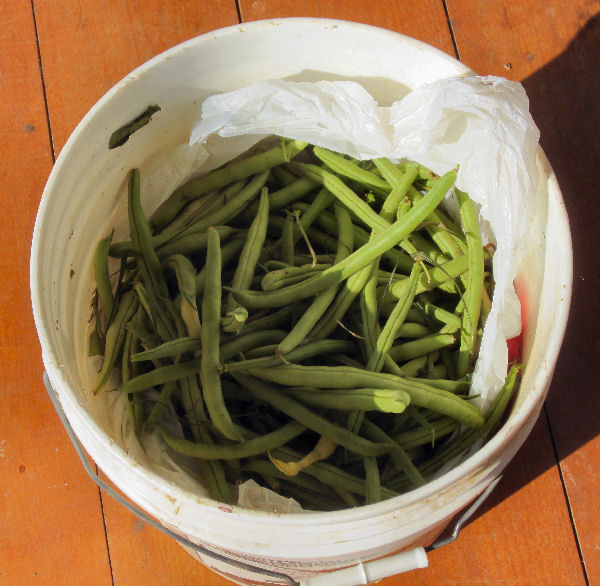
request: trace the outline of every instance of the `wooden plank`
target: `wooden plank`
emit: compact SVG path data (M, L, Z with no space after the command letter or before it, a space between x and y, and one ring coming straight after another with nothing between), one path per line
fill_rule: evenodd
M501 481L477 514L477 518L466 526L459 535L458 540L429 554L429 568L383 582L384 586L415 586L453 584L502 584L507 583L584 585L585 581L567 511L545 419L542 415L527 441L507 468Z
M114 582L115 586L133 584L144 584L148 586L163 584L175 585L198 584L205 586L220 586L228 582L211 571L193 557L174 540L144 522L127 510L110 496L103 491L103 508L106 519Z
M167 3L158 0L134 1L39 1L34 3L39 37L51 128L55 152L59 152L71 132L90 107L113 85L137 66L170 47L202 33L238 22L234 0L221 0L209 3L201 3L191 0ZM162 535L151 528L143 528L134 521L126 510L105 496L104 500L108 545L110 549L110 562L115 584L183 584L193 582L211 584L210 575L181 548ZM64 544L57 540L48 555L54 557L59 570L54 574L60 583L67 583L70 571L80 578L74 582L101 584L101 573L87 568L87 560L92 557L107 564L107 557L98 552L106 552L106 544L93 548L94 555L89 555L91 545L83 539L88 555L80 554L70 570L63 566L61 555ZM81 480L86 489L99 494L90 480Z
M208 2L185 0L167 3L161 0L135 0L124 2L119 0L78 2L74 0L39 1L34 2L54 146L57 155L76 125L94 103L117 82L132 70L163 51L179 43L206 32L238 22L235 0L219 0Z
M418 0L408 0L400 2L392 0L383 0L376 2L366 2L362 0L349 0L342 2L330 0L239 0L241 18L244 22L269 18L298 17L329 18L359 22L392 30L424 41L454 56L454 51L442 2L438 1L425 2Z
M13 585L30 584L83 583L110 584L110 574L98 490L87 481L78 459L43 387L40 349L32 317L29 287L29 255L31 236L39 199L52 162L32 12L30 2L0 3L0 92L2 103L0 110L0 136L2 140L2 165L0 171L0 205L4 229L0 231L0 245L3 251L0 267L0 334L0 363L2 367L2 400L0 404L0 583Z
M592 495L600 494L600 480L596 471L600 463L600 443L598 417L600 402L597 386L600 370L596 340L600 322L597 312L589 310L597 305L596 295L600 282L595 252L600 246L599 232L600 208L597 204L597 165L600 158L600 146L592 129L600 128L600 78L598 74L598 56L600 52L600 3L575 0L569 2L524 0L517 2L467 2L460 0L449 0L448 7L461 58L478 73L502 75L522 82L530 98L530 109L541 133L540 141L553 167L562 190L571 224L574 256L574 288L570 319L548 400L548 411L581 550L590 583L600 583L600 503ZM509 70L504 67L507 62L513 67Z

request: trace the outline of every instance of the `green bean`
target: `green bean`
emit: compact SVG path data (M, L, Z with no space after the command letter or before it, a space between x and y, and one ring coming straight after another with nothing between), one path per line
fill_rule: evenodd
M286 215L281 236L277 244L280 249L280 255L283 263L284 263L288 266L294 266L294 224L296 220L295 216L291 213Z
M183 254L188 255L195 254L206 249L208 236L206 232L201 233L195 233L173 239L157 249L158 256L161 261L174 254ZM219 233L220 238L223 241L240 232L238 229L227 226L213 226Z
M164 446L185 457L196 457L211 499L231 503L231 487L256 474L283 496L297 496L305 507L335 509L378 501L424 483L423 479L477 440L486 431L487 419L468 394L471 378L457 373L459 349L467 346L466 326L471 325L468 370L490 305L485 287L490 281L482 271L476 321L470 322L472 247L486 259L481 243L469 242L469 227L475 227L474 209L462 209L464 233L438 206L456 179L456 170L439 177L414 163L395 164L386 160L363 162L315 147L321 166L281 162L288 159L285 141L273 150L234 161L192 182L195 194L179 187L158 209L151 224L142 214L137 169L129 177L128 205L131 242L113 242L110 236L99 243L94 258L99 286L92 303L100 342L108 342L103 369L112 370L106 360L120 361L122 385L133 429L140 441L167 416L181 421L182 436L165 431ZM113 291L107 257L114 252L122 264L112 303L111 322L123 324L105 337L102 325ZM296 478L283 475L274 465L277 461L306 467ZM467 427L457 441L432 442ZM315 433L328 448L316 458ZM124 322L123 300L133 302ZM303 236L310 255L295 245ZM307 176L297 179L288 170L297 168ZM327 461L344 462L344 472Z
M313 179L318 181L354 214L362 221L372 229L376 231L380 231L384 230L388 227L389 223L380 217L375 211L338 177L321 167L315 165L302 163L296 163L307 175Z
M244 326L244 333L246 334L265 329L270 329L278 327L288 322L293 313L294 306L290 305L282 308L272 313L270 313L262 317L255 318L251 316Z
M292 364L281 367L259 368L253 368L248 372L253 376L285 386L295 386L300 379L304 385L328 388L357 388L361 387L384 388L398 388L407 392L411 399L411 403L419 407L425 407L442 414L450 416L470 427L480 427L483 423L483 417L480 411L475 405L452 394L421 382L409 381L396 376L383 373L375 373L350 367L312 366L305 366Z
M286 262L281 260L271 259L261 263L261 268L267 272L276 270L290 268L288 267L294 266L293 263ZM301 264L306 264L305 262Z
M195 310L197 309L196 300L196 272L194 267L190 260L185 256L180 254L175 254L163 260L162 263L163 268L167 268L172 269L175 273L180 293L183 299L189 306Z
M327 189L321 189L315 198L303 211L299 219L299 223L302 229L307 230L313 223L331 204L335 198ZM302 232L297 225L293 239L296 244L302 237Z
M391 248L382 253L382 259L385 260L398 271L409 273L412 267L413 262L409 256L402 251L394 248ZM317 217L317 223L325 230L331 234L337 235L337 225L332 214L324 212ZM353 228L355 244L359 246L362 246L370 241L371 236L368 231L354 224ZM311 240L318 240L310 229L307 234ZM324 238L322 242L328 242Z
M364 344L364 354L365 352L367 363L375 351L375 344L380 331L378 319L378 301L376 295L377 274L379 262L378 258L373 261L370 270L370 274L359 296L360 308L360 325L362 329ZM359 433L364 419L365 411L357 409L349 413L347 421L347 427L355 433Z
M144 315L146 315L145 310L140 303L136 312L131 320L126 325L127 329L132 331L132 332L145 348L152 348L159 345L161 341L160 337L150 332L147 328L145 322Z
M202 396L196 375L180 381L184 407L195 440L207 444L212 444L213 440L209 432L203 424L206 420ZM224 467L220 461L212 460L202 460L200 464L202 475L207 487L210 497L219 502L232 503L232 495L230 487L226 480Z
M429 217L425 219L424 226L429 235L443 253L451 258L456 258L464 254L462 239L463 235L459 228L438 208L431 213ZM413 205L422 199L423 195L417 192L412 195Z
M418 305L428 317L456 329L460 328L461 322L460 317L453 313L431 303L427 302L423 302Z
M133 400L133 396L128 394L126 396L126 408L127 414L134 430L134 434L140 444L142 443L140 435L143 421L143 407L142 403ZM129 359L135 344L137 340L134 334L129 330L127 330L121 356L121 377L122 383L125 383L131 376L134 365L130 365Z
M229 202L233 198L238 195L247 184L247 177L238 181L232 183L223 188L221 192L217 196L213 196L207 206L203 209L198 211L194 216L190 218L186 224L192 223L201 216L210 214Z
M423 337L431 334L431 330L428 327L418 323L410 322L404 322L397 331L396 335L396 339L401 338L407 338L414 339Z
M333 488L340 487L353 493L364 497L366 494L366 486L364 480L352 474L343 471L334 465L324 462L317 462L304 469L303 472L319 480L325 484ZM273 449L272 455L278 458L298 459L302 457L294 450L284 447ZM397 495L398 493L382 486L382 498L386 499Z
M221 250L221 262L222 268L226 267L230 261L237 257L238 253L242 250L245 241L245 237L235 237L224 245ZM206 271L204 266L196 275L196 287L198 295L200 295L204 289L206 278Z
M169 447L179 453L188 456L208 460L220 459L225 460L248 457L263 454L274 448L285 444L305 431L306 427L296 421L291 421L277 430L255 438L245 440L243 444L218 445L194 442L170 435L163 428L159 431Z
M155 400L151 410L147 417L144 425L143 426L146 431L151 432L154 430L165 409L170 407L170 401L171 397L176 391L178 387L176 382L170 382L161 386L158 398ZM133 397L137 395L131 394L127 396Z
M167 365L159 367L130 379L123 387L123 391L129 393L138 393L167 383L176 381L201 371L201 359L196 359L180 363Z
M457 380L439 379L427 379L426 384L429 386L455 394L468 389L471 383L465 378ZM406 374L406 380L417 382L424 382L422 378L416 378ZM423 358L428 358L425 355Z
M480 314L480 323L482 330L485 325L488 316L491 310L491 301L485 285L482 288L482 300Z
M130 173L128 193L129 228L133 244L138 255L138 265L149 293L154 297L154 292L161 298L169 297L166 284L162 276L159 260L153 245L151 231L142 209L140 197L140 169L133 169Z
M100 240L95 251L93 264L95 281L103 319L102 320L103 327L107 329L110 317L113 311L114 297L109 275L108 261L108 257L112 239L112 233L108 236Z
M382 190L387 193L391 188L387 182L376 175L362 168L350 161L333 152L321 147L315 146L313 152L326 166L336 173L370 188Z
M290 484L287 480L283 480L280 484L282 492L289 495L297 501L302 502L303 509L310 511L333 511L342 509L348 506L348 501L343 501L336 493L325 496L318 493L314 493L300 485ZM352 506L358 506L358 503L354 499Z
M412 184L416 176L417 172L416 167L415 169L407 170L403 177L393 188L389 195L384 202L380 211L380 215L386 220L391 222L397 215L397 211L402 200L404 199L409 188Z
M389 356L397 362L407 361L430 353L441 348L454 344L457 338L452 334L433 334L428 336L393 346L389 349Z
M365 504L372 504L381 501L381 488L378 464L375 457L363 457L365 472L366 493L365 500Z
M275 388L258 379L237 373L233 375L236 381L247 389L259 400L267 403L319 434L352 451L362 455L380 455L388 451L388 445L370 442L340 426L333 424L327 419L315 413L290 397L281 393Z
M173 339L177 337L176 333L176 329L170 319L167 318L164 311L160 308L159 303L155 296L151 296L145 287L140 283L136 283L134 287L134 291L139 299L140 305L144 310L160 339L164 341Z
M427 355L423 355L412 359L404 363L399 369L402 376L409 377L417 377L425 372L427 365ZM390 368L389 372L394 373ZM387 363L386 366L390 366Z
M239 334L248 318L248 311L244 308L240 306L231 311L228 311L226 315L220 320L222 329L224 333L230 333Z
M328 264L307 264L297 267L293 266L289 266L285 268L272 271L265 274L261 282L262 291L273 291L285 286L289 283L297 282L297 278L303 280L314 276L333 265Z
M456 239L461 237L461 232L459 228L445 216L442 211L436 208L425 220L426 229L434 241L443 253L447 254L453 258L462 255L462 250ZM397 167L387 159L376 159L374 161L388 182L394 187L400 184L404 178L404 173ZM418 191L412 190L411 195L414 204L418 203L423 197ZM414 167L415 163L410 163L410 166Z
M189 336L168 341L143 351L136 353L131 356L131 361L136 362L158 360L164 358L169 358L190 352L195 352L201 350L201 341L199 337L189 337Z
M330 357L334 361L340 364L346 366L350 366L362 369L365 366L361 362L344 354L336 354Z
M219 352L220 360L227 360L239 354L263 345L270 343L278 344L285 336L287 331L274 329L266 330L267 329L251 332L243 331L243 334L221 344Z
M373 441L391 443L392 447L389 452L390 456L396 467L400 468L415 487L424 486L425 480L406 453L405 449L376 425L367 419L363 422L365 435Z
M417 288L416 295L431 290L447 282L452 281L457 278L468 270L468 259L465 254L452 260L442 265L429 268L426 273L421 274ZM404 296L409 285L408 279L401 278L391 283L389 289L391 295L399 299Z
M249 350L243 353L243 359L248 360L259 358L271 357L277 351L278 344L267 344L269 345L259 346Z
M251 284L266 236L269 213L269 207L268 190L264 187L261 193L258 212L248 230L246 240L242 249L237 267L233 277L232 288L248 288ZM231 312L239 306L231 294L229 294L227 302L226 311Z
M290 170L283 165L277 165L271 169L271 173L276 180L282 185L287 186L295 182L298 178L297 176L290 172Z
M107 331L105 344L104 357L98 379L93 389L94 395L106 383L120 355L126 336L126 325L134 314L138 306L138 301L134 293L130 291L124 294L119 301L119 305L114 318Z
M465 305L462 320L462 326L460 346L458 356L457 374L460 378L467 373L474 350L482 298L484 270L484 259L481 235L477 215L472 201L466 193L456 189L455 191L459 203L459 207L467 245L467 254L469 261L469 270L467 276L467 286L463 297Z
M287 334L284 330L259 330L261 331L248 332L244 331L244 334L236 337L229 341L224 342L220 345L219 354L221 360L226 360L235 356L239 353L271 341L278 342ZM178 339L172 340L150 349L132 355L131 360L135 362L173 357L185 353L202 351L201 337L184 337ZM193 372L200 372L194 367L190 367Z
M315 190L318 184L308 177L297 179L292 183L276 191L270 193L269 198L269 207L271 211L278 210L284 208L291 203ZM257 203L255 202L248 207L248 214L253 217L256 214L258 207Z
M409 309L413 302L416 291L418 281L422 269L416 262L410 277L410 285L404 298L399 299L394 309L387 320L376 341L372 352L367 363L366 369L376 372L380 372L383 368L385 357L389 353L401 327L405 319ZM392 356L392 359L398 361L397 357Z
M330 488L326 485L320 482L311 476L302 471L294 476L289 476L280 471L271 461L255 459L249 461L242 466L242 471L258 474L262 476L270 476L281 480L285 480L303 487L317 493L326 494L330 493Z
M180 231L175 230L170 226L167 227L155 237L155 245L160 246L168 242L174 238L181 238L190 234L203 232L209 227L223 224L229 221L238 215L242 209L260 193L264 186L268 177L268 171L264 171L253 176L246 186L234 197L221 207L213 211L213 213L201 217Z
M414 167L418 169L418 165L415 163L408 163L405 171L402 170L390 160L386 158L374 158L373 163L386 181L392 188L397 186L403 179L406 171L410 168Z
M156 229L162 228L170 222L187 202L209 192L251 175L261 173L292 158L308 145L300 141L282 141L279 145L269 150L251 156L241 160L231 162L223 167L198 178L190 181L175 190L166 201L161 204L152 216L152 222Z
M494 400L481 428L476 430L468 430L445 445L430 458L418 467L425 476L433 473L446 463L459 455L470 447L473 443L479 439L485 440L496 430L499 424L509 402L517 386L517 375L520 368L512 366L509 371L504 385Z
M277 350L278 354L282 355L286 355L300 344L307 336L319 321L335 297L337 290L337 284L320 292L294 326L287 336L280 344ZM334 265L345 258L352 252L353 246L353 239L352 224L350 215L346 209L336 204L335 211L338 222L338 249L334 261Z
M375 259L371 267L371 273L360 294L360 304L362 331L368 360L375 350L375 344L379 334L378 311L378 300L376 294L378 259Z
M444 364L439 363L434 365L427 369L425 376L425 378L429 380L434 379L440 379L442 380L448 376L446 368Z
M316 277L288 287L268 292L234 291L234 296L244 306L249 308L268 307L280 307L297 300L311 296L327 288L344 280L369 264L381 254L405 238L439 203L456 179L456 171L451 171L439 180L423 200L414 206L406 216L392 225L385 231L378 234L368 243L337 264L323 271Z
M283 390L288 394L302 402L313 406L344 410L380 411L386 413L402 413L410 401L410 397L404 392L398 389L378 389L368 388L346 389L320 389L312 387L291 387Z
M398 220L402 218L410 210L411 206L411 201L409 197L405 196L399 203L396 213L396 219Z
M371 266L368 265L346 280L336 298L324 315L320 323L316 325L310 333L309 337L315 339L322 339L327 337L337 326L360 292L364 287L371 273Z
M394 436L395 441L402 446L404 450L409 450L427 444L433 444L434 441L451 434L458 429L459 423L449 417L444 417L432 423L430 429L426 429L422 427L417 428L401 432Z
M441 265L452 259L450 257L442 253L438 246L431 240L418 232L413 232L409 238L410 241L418 252L419 256L431 264L436 265Z
M355 347L353 343L346 340L339 340L332 339L328 340L319 340L305 343L296 347L285 356L285 361L290 362L301 362L311 357L340 352L349 352L353 351ZM267 357L241 361L237 362L223 363L219 366L222 372L244 372L257 367L262 367L277 366L282 364L283 359L280 355L276 354Z
M207 213L208 208L209 209L218 201L222 206L225 201L223 192L217 194L214 190L196 199L189 202L166 227L173 231L181 231L197 218ZM241 180L241 186L245 185L245 180ZM237 190L237 184L233 184L235 187Z
M216 230L208 228L209 235L205 268L207 277L204 287L204 294L202 304L202 328L201 337L202 341L201 374L202 389L207 410L213 424L226 438L236 441L244 441L240 431L233 423L224 401L222 393L220 376L218 371L219 357L220 324L221 304L221 255L219 235Z

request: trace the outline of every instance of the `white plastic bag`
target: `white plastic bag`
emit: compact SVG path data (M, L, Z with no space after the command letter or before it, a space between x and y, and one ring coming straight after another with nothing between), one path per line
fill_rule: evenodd
M457 187L465 191L479 204L484 243L493 242L497 247L493 262L495 289L491 312L488 318L473 378L471 393L479 396L477 401L484 410L501 387L506 376L508 356L506 340L520 334L520 306L513 284L520 263L528 248L528 231L536 205L538 173L536 155L539 133L529 113L527 96L521 84L500 78L469 76L443 79L416 89L387 108L379 107L373 97L358 83L345 81L333 82L291 82L279 80L258 82L242 89L210 97L203 103L201 116L191 132L190 144L203 143L214 133L222 137L255 136L256 141L273 134L302 140L362 159L385 157L397 160L404 158L419 162L440 175L459 165ZM238 140L230 137L226 142Z

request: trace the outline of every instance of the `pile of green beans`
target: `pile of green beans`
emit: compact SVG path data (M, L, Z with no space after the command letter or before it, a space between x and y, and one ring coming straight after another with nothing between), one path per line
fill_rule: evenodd
M128 190L129 241L113 242L112 234L98 242L93 265L95 284L89 354L103 357L94 392L116 390L125 393L129 419L142 446L146 433L157 432L176 456L196 459L211 498L228 503L236 501L235 487L250 477L283 495L295 497L306 509L331 510L377 502L422 485L446 462L495 431L517 382L514 368L490 412L484 415L469 397L470 378L490 302L492 282L473 204L468 195L455 189L460 211L459 226L439 206L455 183L456 170L439 177L416 163L383 159L360 161L294 140L281 139L274 148L260 148L176 189L149 218L142 211L139 169L130 171ZM174 419L182 433L173 434Z

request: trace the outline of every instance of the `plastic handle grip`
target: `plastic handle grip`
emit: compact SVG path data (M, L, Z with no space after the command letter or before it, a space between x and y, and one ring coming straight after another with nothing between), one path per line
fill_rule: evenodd
M300 580L301 586L351 586L366 585L390 576L428 566L428 559L424 548L418 547L412 550L349 567Z

